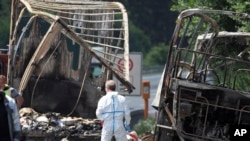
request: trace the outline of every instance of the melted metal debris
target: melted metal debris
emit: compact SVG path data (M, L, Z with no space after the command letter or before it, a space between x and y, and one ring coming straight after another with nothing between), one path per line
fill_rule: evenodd
M69 137L83 138L91 136L100 137L102 128L100 120L94 119L86 119L79 117L67 117L63 116L59 113L50 112L42 114L37 112L31 108L23 108L19 110L21 124L22 132L22 136L25 137L46 137L50 136L62 138Z

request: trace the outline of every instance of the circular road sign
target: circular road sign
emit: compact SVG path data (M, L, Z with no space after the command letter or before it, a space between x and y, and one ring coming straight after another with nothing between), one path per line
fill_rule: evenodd
M123 72L124 64L124 59L119 59L118 62L118 68L120 72ZM133 64L134 65L132 60L133 59L129 58L129 70L130 72L133 68Z

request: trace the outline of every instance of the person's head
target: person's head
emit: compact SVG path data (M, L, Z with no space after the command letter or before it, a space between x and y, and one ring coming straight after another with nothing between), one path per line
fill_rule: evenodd
M4 75L0 75L0 89L4 89L6 82L6 77Z
M106 92L113 91L115 91L116 87L115 81L111 80L108 80L107 82L106 80L105 87Z

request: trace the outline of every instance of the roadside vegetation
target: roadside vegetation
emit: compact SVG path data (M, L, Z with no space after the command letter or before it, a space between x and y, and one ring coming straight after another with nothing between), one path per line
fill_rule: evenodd
M141 120L135 125L134 126L134 132L135 130L138 135L140 139L142 137L145 135L150 134L154 134L154 132L156 121L154 118L149 118Z

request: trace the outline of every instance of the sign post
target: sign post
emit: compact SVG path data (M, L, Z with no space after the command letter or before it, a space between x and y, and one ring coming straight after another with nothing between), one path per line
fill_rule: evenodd
M145 81L142 82L142 88L143 92L142 93L142 97L144 100L144 118L148 118L148 101L150 97L150 82L145 80Z
M113 78L116 83L117 89L117 90L120 94L125 95L137 96L141 95L141 90L142 76L141 72L142 68L142 54L139 52L131 52L129 56L129 79L132 84L136 87L135 88L132 93L124 92L125 86L116 79L118 78ZM121 72L124 70L121 67L123 63L124 63L122 59L118 59L114 61L116 62L114 63L118 64L117 69Z

